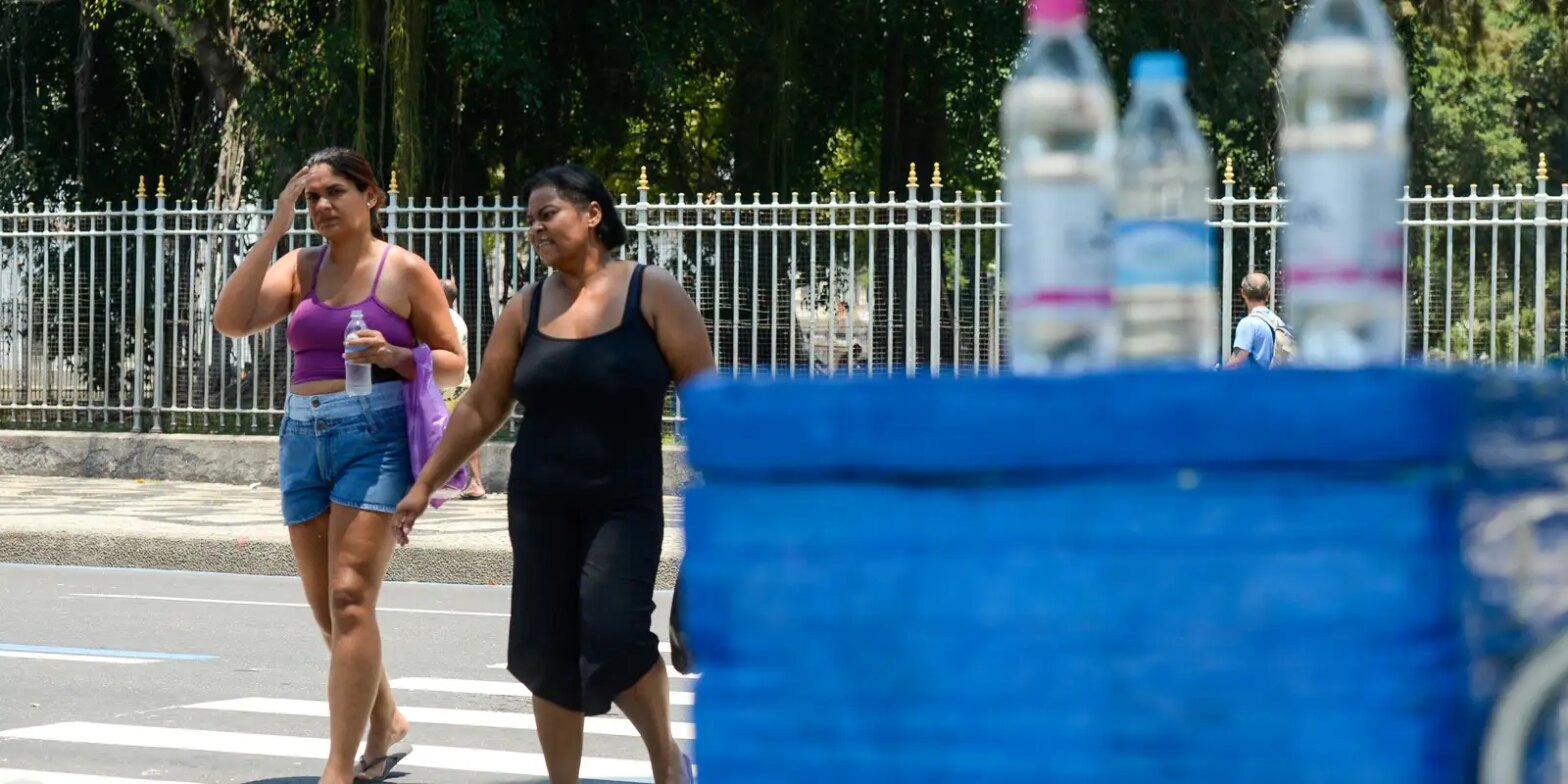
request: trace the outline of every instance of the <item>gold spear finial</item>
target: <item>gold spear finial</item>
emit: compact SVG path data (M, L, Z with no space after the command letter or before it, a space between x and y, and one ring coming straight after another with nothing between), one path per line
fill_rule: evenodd
M933 172L932 187L937 188L943 187L942 186L940 163L933 164Z
M399 189L396 169L391 172L389 188L389 193L397 193Z
M916 164L912 162L909 167L907 186L911 188L915 188L918 187L917 169Z
M166 196L165 183L164 176L160 174L158 182L156 195L160 197Z
M1224 183L1229 185L1235 183L1234 171L1233 166L1233 161L1231 157L1227 156L1225 165L1224 176Z
M145 181L145 176L141 175L138 179L138 185L136 195L139 198L146 198Z
M649 187L649 182L647 176L647 167L643 165L640 169L640 173L638 181L638 190L647 190Z
M1544 181L1547 177L1548 166L1546 154L1544 152L1539 154L1537 178Z

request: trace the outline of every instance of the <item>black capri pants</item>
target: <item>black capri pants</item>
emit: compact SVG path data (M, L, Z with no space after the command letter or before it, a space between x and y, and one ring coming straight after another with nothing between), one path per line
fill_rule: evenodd
M663 543L663 497L658 493L628 497L609 494L534 490L508 494L508 513L514 565L507 670L537 697L566 709L597 716L608 712L614 699L661 662L656 634L652 631L653 591Z

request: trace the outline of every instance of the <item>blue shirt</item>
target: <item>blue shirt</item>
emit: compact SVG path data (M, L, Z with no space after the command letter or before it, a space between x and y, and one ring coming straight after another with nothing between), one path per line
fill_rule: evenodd
M1262 318L1256 316L1261 313L1273 316L1272 312L1265 306L1260 306L1252 310L1250 315L1239 320L1236 328L1233 348L1249 352L1251 361L1264 368L1268 368L1274 359L1275 339L1272 326Z

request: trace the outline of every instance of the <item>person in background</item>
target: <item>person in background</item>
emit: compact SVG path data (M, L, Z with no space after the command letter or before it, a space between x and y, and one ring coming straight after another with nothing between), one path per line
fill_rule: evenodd
M456 307L458 294L455 282L449 278L441 280L441 285L446 297L450 312L465 359L469 351L469 330L465 321ZM484 498L486 494L480 471L480 452L476 450L468 462L470 480L459 496L464 499L475 500ZM443 396L449 411L454 411L458 402L471 386L471 375L465 372L463 379L458 385L443 389Z
M664 535L662 438L664 404L672 382L678 389L715 366L702 315L675 277L662 268L616 258L628 235L608 190L595 173L569 164L535 173L523 186L529 240L550 274L510 299L497 321L476 383L457 405L442 441L398 508L396 523L403 542L436 488L523 404L507 492L509 528L514 560L507 670L532 692L537 729L551 784L577 784L585 719L618 707L639 733L649 754L654 784L685 784L694 770L671 734L667 672L652 625L654 584Z
M1251 273L1244 278L1240 287L1240 293L1249 311L1237 324L1231 354L1225 364L1225 369L1269 369L1275 366L1276 353L1281 349L1279 336L1289 334L1282 320L1270 310L1267 304L1270 298L1271 284L1268 275L1261 273Z
M332 147L314 154L286 185L266 230L225 283L214 309L214 326L224 336L240 338L266 330L287 318L287 341L295 359L280 439L279 474L283 516L305 596L331 652L327 684L330 742L321 784L383 779L407 752L408 722L397 708L383 664L376 603L395 543L389 530L396 505L413 481L403 394L404 381L417 376L413 350L421 341L430 347L437 384L457 383L467 368L436 276L422 257L387 242L378 214L387 198L366 158L351 150ZM279 242L293 226L296 204L303 196L312 226L326 241L323 246L291 250L272 263ZM345 362L372 365L370 393L347 394ZM367 327L345 339L352 310L362 310ZM354 758L362 740L364 756Z

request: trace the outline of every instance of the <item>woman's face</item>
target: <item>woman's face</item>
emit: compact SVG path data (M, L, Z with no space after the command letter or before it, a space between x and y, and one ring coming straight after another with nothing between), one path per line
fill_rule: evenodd
M535 252L544 263L554 268L564 259L578 259L583 257L589 244L595 241L595 231L603 217L598 204L591 201L586 209L581 209L569 200L562 198L555 187L543 187L532 192L528 201L526 218L529 228L529 237Z
M307 176L305 196L312 224L317 231L330 241L335 239L369 231L370 212L376 196L373 192L361 191L352 181L341 175L330 165L323 163L313 166Z

